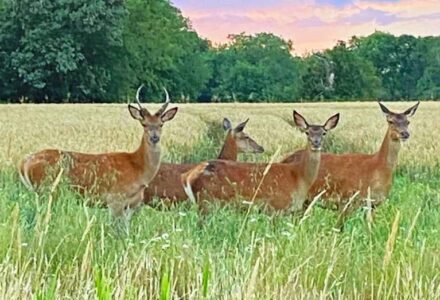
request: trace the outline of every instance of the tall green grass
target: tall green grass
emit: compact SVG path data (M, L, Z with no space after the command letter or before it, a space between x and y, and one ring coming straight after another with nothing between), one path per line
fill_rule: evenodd
M172 299L273 298L337 298L358 299L373 298L377 299L416 298L434 299L440 297L439 225L440 203L439 177L414 182L400 175L395 178L392 195L389 201L378 209L373 227L369 230L361 210L348 221L343 233L334 233L332 229L337 217L333 212L315 207L308 218L300 224L298 217L287 215L267 215L252 209L247 219L241 211L229 207L213 208L201 227L197 208L186 203L164 211L146 207L133 217L130 235L121 235L114 227L107 210L83 206L84 200L60 184L51 203L49 191L39 196L24 189L13 170L5 170L0 175L0 198L2 202L0 210L0 298L25 299L94 298L103 299L126 298ZM396 231L392 234L392 225L400 213Z

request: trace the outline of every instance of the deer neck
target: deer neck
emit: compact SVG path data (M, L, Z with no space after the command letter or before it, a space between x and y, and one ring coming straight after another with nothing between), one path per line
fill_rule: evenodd
M147 137L143 135L140 146L135 153L136 158L139 162L139 163L142 168L142 178L144 182L149 181L154 177L158 170L160 165L161 148L159 143L152 145L149 143Z
M383 141L380 149L377 155L380 161L385 164L388 168L393 169L394 169L397 163L398 155L401 145L400 141L396 141L391 138L391 131L389 127Z
M227 135L223 146L219 154L218 159L221 159L235 161L237 160L238 154L237 144L234 138L233 138L231 130L230 129Z
M306 182L307 183L311 185L316 179L318 175L320 165L321 157L321 151L312 151L310 145L308 145L304 154L304 155L303 159L301 163L304 176L303 178Z

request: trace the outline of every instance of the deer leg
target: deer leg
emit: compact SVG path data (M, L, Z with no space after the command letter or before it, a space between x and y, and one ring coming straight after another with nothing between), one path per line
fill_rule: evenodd
M109 209L110 212L113 218L117 218L121 216L122 216L124 210L124 206L121 200L121 196L120 195L112 194L107 194L102 196L102 198L104 202Z
M134 213L138 211L143 203L144 197L144 191L146 187L147 186L143 185L133 194L127 196L128 200L125 204L123 211L123 215L125 231L127 235L130 233L131 221L131 219Z
M123 200L123 196L119 195L112 194L108 194L103 197L109 209L111 221L110 222L115 231L116 237L121 237L125 236L127 232L123 222L125 218L125 212Z
M145 186L143 186L133 194L129 195L113 194L108 194L103 197L111 213L113 220L118 232L123 232L126 234L128 234L130 230L130 221L135 209L137 209L142 204L143 198L143 194Z
M146 187L145 185L141 185L138 190L135 192L126 196L127 200L125 203L125 205L124 209L137 209L143 204L144 196L144 191Z

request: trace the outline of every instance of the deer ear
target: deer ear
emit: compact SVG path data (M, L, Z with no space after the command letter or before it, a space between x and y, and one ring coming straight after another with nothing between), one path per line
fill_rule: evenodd
M248 119L241 123L236 126L234 130L236 132L242 132L244 129L246 125L249 120L249 117Z
M172 120L175 116L178 110L178 107L177 107L170 109L162 114L161 118L162 122L166 122Z
M293 113L293 119L296 126L302 131L303 131L307 130L309 126L307 122L304 117L294 110Z
M130 113L132 117L133 118L139 121L141 121L145 118L143 118L143 114L141 110L129 104L128 107Z
M340 114L338 113L328 119L324 125L324 129L327 131L332 129L336 127L339 121Z
M232 129L232 125L229 119L228 118L224 118L223 121L223 129L226 131Z
M406 117L412 117L415 113L416 112L418 107L420 103L420 101L418 101L417 104L416 104L412 107L408 109L403 113L406 115L408 116Z
M393 113L384 105L380 102L378 102L379 105L383 113L387 116Z

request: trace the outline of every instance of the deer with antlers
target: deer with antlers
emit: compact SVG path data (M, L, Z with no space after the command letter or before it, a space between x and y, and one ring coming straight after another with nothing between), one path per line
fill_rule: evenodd
M163 199L167 199L173 202L184 200L187 200L187 196L181 184L181 175L186 172L195 167L198 164L180 164L162 163L156 176L149 184L144 193L144 202L148 204L152 202L153 198L156 197ZM226 132L226 137L222 148L218 156L218 159L225 160L236 161L238 157L238 153L263 153L265 149L261 146L244 131L249 119L239 124L234 129L228 118L224 118L223 123L223 128Z
M304 159L295 164L278 163L269 164L242 163L218 160L201 163L193 169L182 175L182 183L188 196L192 200L200 203L203 199L207 201L217 199L226 202L234 201L239 196L253 202L257 200L275 210L282 210L301 211L308 191L315 180L319 169L321 153L320 152L324 137L328 131L336 127L339 120L339 114L330 117L324 125L309 125L303 116L294 111L293 117L296 127L306 134L308 143L305 151Z
M409 118L414 115L420 102L401 113L391 112L386 106L379 102L380 108L385 115L388 124L389 125L379 151L374 154L351 153L343 154L338 154L322 153L321 162L317 179L311 187L309 191L309 201L320 192L326 190L322 197L324 204L334 204L338 210L343 210L347 203L348 199L352 197L355 193L359 192L359 196L364 199L369 196L373 200L372 204L374 208L383 202L387 197L392 185L393 171L396 167L398 155L401 147L401 142L407 141L410 135L408 131ZM306 154L302 149L286 157L282 162L285 163L297 163L306 158ZM347 213L358 207L361 202L353 203Z
M142 203L145 186L153 179L159 169L160 161L160 140L163 124L173 119L177 112L177 107L165 111L171 100L165 88L166 101L154 115L141 105L139 97L143 84L137 91L136 99L138 107L128 104L128 109L132 117L139 122L143 128L143 132L140 145L136 151L129 153L122 152L118 153L89 154L53 149L44 150L30 155L22 161L19 171L21 180L28 189L34 190L40 186L54 174L58 174L63 170L71 185L81 193L88 193L99 196L103 203L111 209L113 215L118 216L128 209L135 208Z

